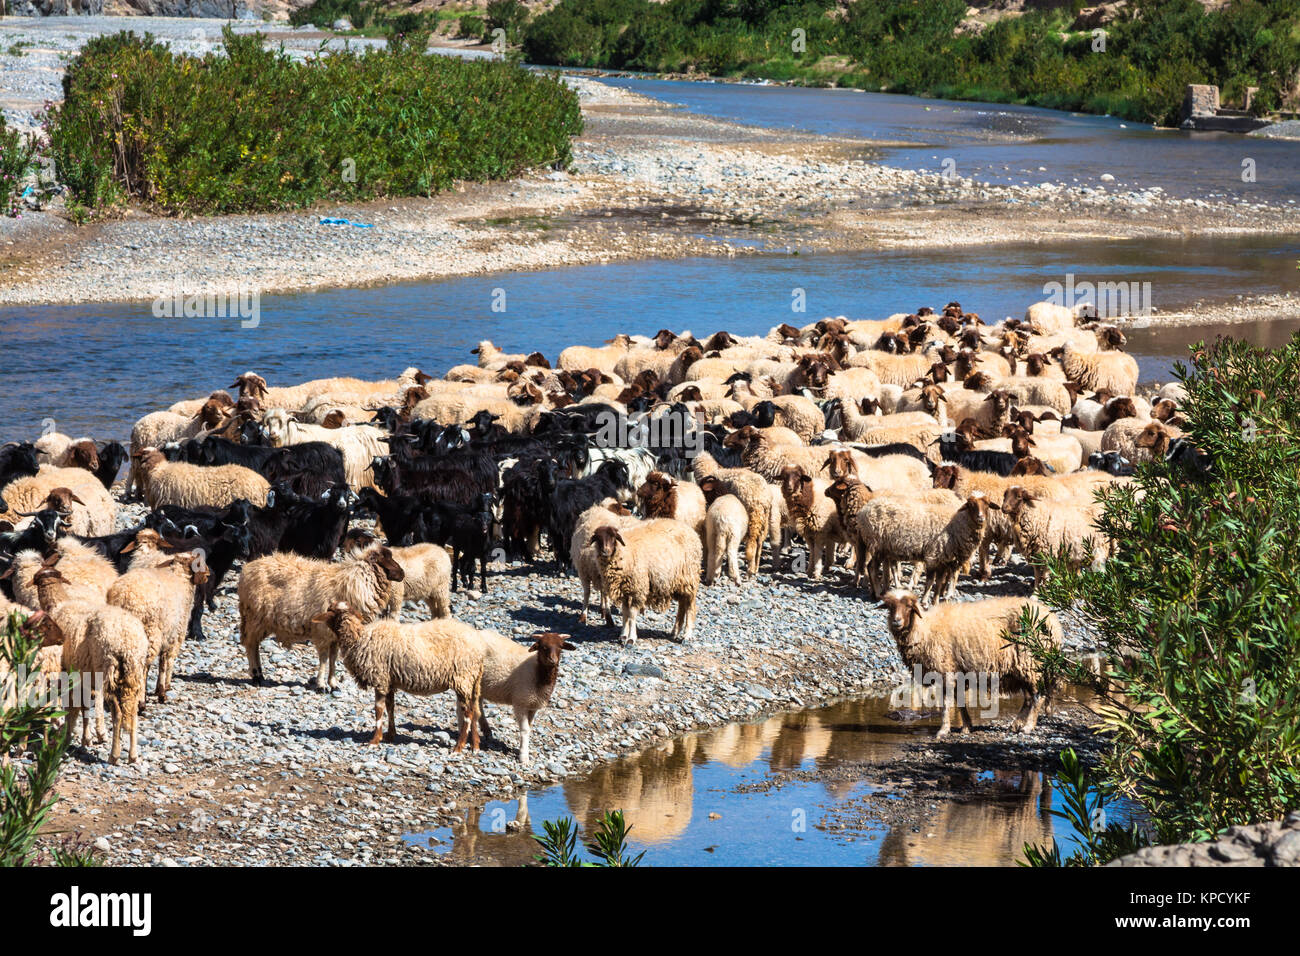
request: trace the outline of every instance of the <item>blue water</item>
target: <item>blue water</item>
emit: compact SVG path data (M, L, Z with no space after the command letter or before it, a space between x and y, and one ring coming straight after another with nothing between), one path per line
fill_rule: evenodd
M156 319L148 302L0 308L0 336L6 344L5 388L0 390L0 439L31 438L50 417L64 433L123 438L138 416L228 385L244 370L256 369L274 386L334 375L393 377L412 364L438 375L454 364L474 360L469 351L485 336L509 351L541 350L553 360L566 344L597 344L621 331L651 334L664 327L707 334L722 327L737 334L762 334L781 322L804 324L830 314L867 319L956 300L991 321L1021 313L1028 304L1043 298L1044 283L1067 280L1151 282L1151 304L1163 311L1243 295L1300 289L1300 238L1201 238L1152 241L1087 240L1065 244L1029 244L934 251L875 251L830 255L772 254L589 266L357 289L261 297L259 326L244 329L238 319ZM1178 331L1148 350L1141 332L1130 339L1146 379L1167 379L1171 358L1185 355L1182 344L1204 333ZM505 292L505 312L491 311L497 289ZM791 311L801 289L807 311Z
M1116 178L1106 189L1161 187L1169 196L1292 204L1300 203L1300 142L1230 134L1164 130L1112 118L1034 108L920 98L902 95L745 84L707 83L638 79L605 79L610 84L682 106L695 113L734 122L910 145L886 150L882 159L891 165L939 172L949 158L957 175L995 183L1044 183L1101 186L1100 175L1108 173ZM1254 181L1242 181L1248 168Z
M929 746L933 720L903 723L888 719L886 698L853 700L685 736L558 785L529 792L521 800L493 801L466 811L457 825L409 835L406 840L459 859L514 865L529 862L538 849L531 835L544 833L543 822L571 816L587 838L602 812L621 809L632 827L628 840L632 853L645 851L644 864L663 866L715 866L1012 865L1022 857L1023 843L1060 840L1066 856L1078 843L1049 811L1061 809L1060 795L1037 772L944 770L959 798L920 800L932 812L890 825L880 813L862 812L870 795L880 805L898 804L904 779L926 794L925 768L889 765L909 745ZM1132 818L1132 807L1120 804L1109 811L1122 823ZM961 749L956 739L939 747Z

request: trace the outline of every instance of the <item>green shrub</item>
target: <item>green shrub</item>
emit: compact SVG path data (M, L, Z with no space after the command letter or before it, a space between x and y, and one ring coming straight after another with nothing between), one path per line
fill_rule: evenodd
M1100 571L1069 572L1056 562L1040 596L1053 607L1073 607L1097 635L1112 669L1104 683L1076 666L1066 670L1075 680L1094 682L1105 695L1103 725L1114 746L1102 765L1107 788L1141 802L1161 843L1203 840L1230 826L1273 820L1300 806L1300 591L1295 583L1300 549L1300 333L1285 347L1270 351L1229 339L1195 349L1193 368L1176 368L1187 389L1187 430L1212 463L1209 477L1192 465L1163 462L1143 467L1132 483L1107 492L1099 527L1115 541L1115 554Z
M0 214L16 216L19 210L19 201L25 178L34 167L34 161L37 149L35 137L23 137L19 132L8 127L2 115L0 115Z
M479 39L484 36L485 28L485 22L483 18L475 15L469 15L459 19L456 39Z
M542 852L533 858L546 867L638 867L645 852L632 856L627 852L627 835L632 828L626 822L622 811L605 812L597 822L596 830L586 849L595 858L595 862L584 861L577 849L577 828L571 817L564 817L554 822L544 821L544 835L534 837Z
M38 850L38 840L57 799L54 787L69 744L70 726L55 727L55 722L67 715L55 702L35 698L27 684L18 682L19 675L37 674L36 656L42 637L26 628L26 618L17 612L0 621L0 662L6 664L7 676L0 679L0 697L10 702L0 710L0 755L7 757L14 751L31 750L33 759L24 773L14 761L0 764L0 868L53 862L57 865L87 865L95 862L92 853L84 847L67 843L52 846L47 854Z
M511 177L529 168L570 163L571 137L582 130L577 96L556 77L536 74L512 63L425 55L417 33L389 49L333 53L298 62L282 52L264 50L262 35L238 35L223 33L224 52L197 57L177 55L151 37L124 33L92 39L67 67L64 102L49 112L51 150L60 176L78 202L99 210L133 200L179 215L297 207L323 199L433 194L459 180L478 181Z
M502 29L508 42L517 44L521 29L528 18L528 9L518 0L489 0L485 9L485 35L490 37L495 29Z

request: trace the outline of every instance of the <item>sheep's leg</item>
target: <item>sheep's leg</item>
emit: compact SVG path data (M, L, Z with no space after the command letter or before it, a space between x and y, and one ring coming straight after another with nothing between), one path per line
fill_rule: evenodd
M481 674L476 677L473 686L472 697L469 703L471 717L468 723L471 736L471 747L474 752L478 752L480 748L480 738L478 722L477 718L482 707L481 690L482 679Z
M315 680L315 685L317 690L322 693L329 693L329 672L330 652L328 648L318 646L318 668Z
M615 627L612 612L612 606L607 594L602 587L597 589L600 596L601 610L603 614L606 626Z
M623 643L630 646L635 644L636 638L636 619L637 613L632 607L630 599L624 599L622 606L622 614L624 621L623 636Z
M936 734L936 738L940 738L949 734L951 728L950 713L950 702L946 694L940 703L941 721L939 729Z
M584 578L581 583L583 592L582 609L578 618L578 623L586 625L587 621L591 586L590 582Z
M395 742L397 737L397 732L395 722L395 690L390 689L386 698L386 703L388 714L388 728L387 733L384 738L385 742Z
M375 689L375 717L376 723L374 732L371 738L368 742L369 745L375 745L381 742L383 734L386 695L382 691Z
M963 697L963 701L959 708L962 725L962 733L967 734L973 732L973 726L967 706Z
M102 744L106 738L104 713L106 706L106 697L105 692L102 688L96 693L95 704L95 741Z
M1035 729L1044 700L1043 695L1036 692L1027 692L1020 712L1013 724L1013 730L1020 732L1028 732Z
M109 704L112 711L113 725L112 741L109 759L110 764L115 765L119 763L121 747L121 739L126 707L125 705L134 701L114 701Z
M716 577L719 566L722 558L721 551L716 541L708 541L706 551L706 565L704 581L705 585L712 585Z
M522 707L515 707L515 715L520 736L520 744L519 757L521 766L527 766L529 762L529 746L531 731L531 723L536 712Z
M153 665L151 661L146 661L144 675L143 692L140 697L137 704L137 712L141 715L146 715L146 707L148 692L148 687L149 673ZM161 682L161 669L158 676L158 682Z
M179 648L172 646L164 647L159 659L159 669L156 692L159 703L165 703L167 695L170 689L170 684L176 653Z
M487 592L487 576L488 554L486 549L480 553L479 563L480 565L480 572L481 590L485 595Z
M245 631L241 619L241 630L245 635L242 640L247 656L250 679L255 684L261 685L264 680L260 657L260 637L253 637Z
M726 558L727 570L728 576L732 582L738 585L741 580L739 565L739 552L738 554L739 542L733 540L729 543Z

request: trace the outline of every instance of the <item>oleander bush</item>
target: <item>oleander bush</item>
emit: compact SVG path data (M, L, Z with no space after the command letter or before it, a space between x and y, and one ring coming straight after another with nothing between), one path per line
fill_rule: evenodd
M8 127L2 115L0 115L0 214L13 216L18 213L20 196L25 178L33 168L37 149L35 138L25 137L17 131Z
M1189 450L1168 461L1142 466L1132 483L1107 493L1099 527L1116 542L1115 554L1100 571L1071 572L1055 561L1040 596L1055 608L1074 608L1097 636L1107 665L1103 677L1059 660L1052 663L1069 679L1093 684L1105 700L1102 729L1114 745L1101 764L1105 791L1138 801L1160 843L1202 841L1230 826L1275 820L1300 806L1300 522L1300 336L1274 351L1227 339L1195 347L1192 365L1175 369L1188 391L1186 430L1204 458Z
M237 35L223 31L223 48L200 57L177 54L150 36L124 32L91 40L69 65L64 80L65 102L50 109L46 122L58 174L78 202L99 211L132 201L174 214L203 214L298 207L320 200L433 194L457 182L510 178L529 168L566 165L572 160L571 139L583 125L576 94L556 77L531 72L514 63L427 55L418 39L394 37L387 49L337 52L297 61L282 51L265 50L261 34Z

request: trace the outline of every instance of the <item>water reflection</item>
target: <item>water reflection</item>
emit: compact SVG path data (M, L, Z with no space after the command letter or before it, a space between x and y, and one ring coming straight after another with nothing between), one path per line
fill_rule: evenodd
M630 841L635 851L647 850L646 862L655 865L1010 865L1020 859L1024 842L1045 843L1054 833L1053 792L1041 773L1013 769L937 771L941 763L895 763L905 744L930 737L935 719L901 720L891 718L887 698L851 701L689 735L597 768L592 774L506 802L494 802L465 811L456 826L408 837L461 860L501 865L530 863L539 849L531 836L542 831L542 821L572 816L586 836L606 810L621 809L632 827ZM890 827L869 811L864 798L888 799L893 788L911 787L921 794L934 785L958 795L934 800L936 812Z

